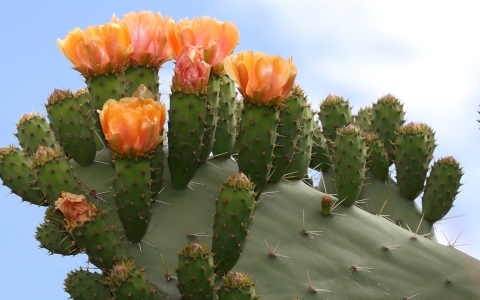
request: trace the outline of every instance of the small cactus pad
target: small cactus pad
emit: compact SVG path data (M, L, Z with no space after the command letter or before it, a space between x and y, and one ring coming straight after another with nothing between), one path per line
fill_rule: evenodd
M238 139L239 148L238 157L239 172L245 173L255 184L256 192L259 192L265 188L272 168L273 151L275 146L276 136L280 112L277 108L271 107L265 105L261 106L247 104L244 108Z
M232 79L227 75L220 76L220 83L219 102L217 128L215 137L218 142L215 143L212 150L214 156L221 158L228 158L232 154L236 139L237 133L236 102L235 103L236 96L235 85ZM243 104L243 100L239 102ZM241 110L239 112L241 115Z
M177 284L182 299L213 299L214 295L214 279L213 258L209 251L208 246L196 242L192 242L186 246L179 254L178 267L176 270L178 279Z
M450 157L441 158L434 163L426 184L422 200L422 209L424 214L424 218L432 222L438 221L446 215L453 206L453 202L461 185L460 181L463 173L458 162L453 157L449 156Z
M367 165L369 169L378 179L382 180L386 180L389 174L389 170L390 162L386 151L383 142L379 138L378 134L370 132L365 133L366 144L368 148L368 156Z
M320 105L320 110L318 114L323 129L323 133L326 139L331 141L335 141L336 135L336 130L351 123L353 120L351 108L347 100L340 96L328 95L324 101Z
M273 170L270 179L271 182L278 182L284 175L291 163L299 138L306 134L301 130L305 122L305 114L307 106L306 99L303 91L298 86L292 87L292 95L285 101L283 109L280 112L279 118L281 120L277 130L277 134L276 145L274 151ZM300 151L298 147L296 151Z
M255 204L254 184L242 173L238 173L226 179L222 187L218 198L216 201L216 209L212 243L212 253L214 253L214 258L215 272L219 275L224 274L231 270L240 256L245 245L251 221L252 221Z
M107 299L111 299L112 295L109 288L105 283L105 278L101 274L85 270L80 269L80 270L71 271L66 278L64 283L65 291L70 295L71 299L76 300L88 300Z
M327 171L332 164L330 153L326 140L323 134L317 121L313 121L313 138L312 155L310 163L310 168L319 171Z
M339 200L345 205L350 206L354 204L358 197L363 187L363 183L365 178L366 164L367 155L366 144L361 129L353 125L350 125L337 129L333 156L334 174L336 188Z
M120 99L125 97L124 80L123 74L113 73L115 74L104 75L100 75L96 77L90 78L86 80L90 97L90 101L92 108L96 111L102 109L105 102L110 99L120 100Z
M432 159L432 154L435 146L433 130L425 124L412 122L399 128L395 141L395 164L397 175L397 183L402 193L407 199L414 200L423 190L430 162Z
M33 113L31 114L24 114L20 120L17 124L17 133L15 134L24 152L28 154L29 156L36 152L37 148L40 146L44 146L59 149L61 148L56 139L49 125L43 116L39 114Z
M199 159L202 148L202 142L205 126L205 119L207 111L206 104L206 96L191 94L185 94L178 92L173 92L170 97L170 103L168 127L168 146L169 150L168 163L171 175L172 185L177 189L182 189L186 187L195 173L199 163Z
M222 285L219 290L218 293L219 300L249 300L260 299L260 296L256 296L255 288L255 284L252 280L250 275L246 274L243 272L230 272L224 276L222 281Z
M378 134L380 139L383 143L386 149L390 162L390 166L393 162L394 157L395 133L399 127L403 125L405 112L403 110L403 106L397 98L390 94L388 94L376 100L378 101L372 105L371 114L372 131Z
M132 242L139 242L146 232L148 227L151 216L151 169L150 160L146 157L127 158L115 157L114 160L115 174L114 183L116 191L115 198L117 206L117 212L123 225L127 238Z

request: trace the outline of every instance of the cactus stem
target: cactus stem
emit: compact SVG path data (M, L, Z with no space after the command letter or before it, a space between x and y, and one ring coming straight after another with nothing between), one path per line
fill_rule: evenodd
M402 245L391 245L389 244L393 241L391 239L387 244L382 246L381 249L386 251L390 250L394 250L398 248L398 247Z
M314 288L311 282L308 271L307 269L306 271L309 287L309 292L313 293L322 292L326 292L330 293L331 291L327 289L320 289Z

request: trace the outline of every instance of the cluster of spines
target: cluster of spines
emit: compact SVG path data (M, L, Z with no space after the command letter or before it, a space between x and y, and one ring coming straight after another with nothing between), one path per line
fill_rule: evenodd
M366 143L363 135L363 131L358 127L353 125L349 125L337 129L332 160L334 168L334 178L337 191L338 197L342 204L349 206L353 205L357 199L363 187L363 183L365 178L367 154Z
M435 145L434 132L429 126L422 123L414 123L412 122L404 126L399 127L395 140L395 164L397 176L397 183L402 193L407 199L414 200L423 190L430 162L433 157L433 152Z
M213 263L213 258L209 250L207 245L203 245L197 242L192 242L184 247L184 248L179 254L178 266L176 270L178 280L177 285L182 299L213 299L215 290L214 285L215 277Z
M281 122L278 127L277 132L276 144L273 155L273 171L269 179L270 182L277 182L284 176L288 169L294 158L295 151L305 153L305 149L301 149L297 145L300 138L303 138L307 130L308 125L305 126L307 106L306 98L303 92L297 85L292 88L292 94L285 102L279 116ZM298 176L304 176L302 174Z
M226 274L235 264L241 255L245 245L250 225L253 219L253 213L255 206L255 201L254 184L242 173L238 173L227 178L221 188L219 196L216 200L216 206L215 221L213 227L212 251L214 255L215 274L221 275Z
M422 200L422 209L424 218L432 222L438 221L446 215L453 206L454 201L461 185L460 181L463 174L462 169L459 164L452 156L441 158L434 162L430 173L427 179Z
M48 101L46 107L51 127L57 139L62 146L65 152L81 165L86 166L92 163L96 154L96 149L94 133L91 129L85 116L78 98L70 90L61 90L55 89L53 93L48 97Z

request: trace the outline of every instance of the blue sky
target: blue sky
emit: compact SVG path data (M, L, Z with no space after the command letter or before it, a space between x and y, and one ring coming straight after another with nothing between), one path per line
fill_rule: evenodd
M147 10L160 11L164 16L169 14L176 20L189 17L208 15L223 21L234 21L240 30L240 44L236 50L254 50L293 58L298 67L297 81L307 93L314 110L328 94L336 94L348 98L355 112L361 107L369 105L384 94L391 93L404 102L407 121L425 122L435 130L438 146L434 154L436 158L451 155L458 159L464 168L463 187L449 216L463 216L443 221L439 227L450 240L458 237L458 249L480 260L480 222L476 214L480 212L478 189L480 178L478 107L480 103L480 53L478 8L474 1L457 1L448 3L408 1L397 2L377 1L286 1L278 0L250 1L156 1L84 1L80 2L60 1L47 1L24 3L13 1L3 4L0 22L2 69L0 80L4 106L0 111L0 147L15 143L15 124L23 113L37 112L45 114L44 102L54 88L76 89L84 86L82 78L56 47L56 38L62 38L75 27L84 28L109 21L113 13L120 17L132 10ZM0 238L3 242L0 251L4 267L0 274L3 298L15 299L65 299L69 296L63 292L63 281L69 270L85 265L85 257L65 258L47 255L34 238L35 228L43 220L43 210L23 203L6 188L1 186L3 216L0 220ZM168 95L172 64L167 63L161 73L162 90ZM438 231L438 239L445 244L442 232Z

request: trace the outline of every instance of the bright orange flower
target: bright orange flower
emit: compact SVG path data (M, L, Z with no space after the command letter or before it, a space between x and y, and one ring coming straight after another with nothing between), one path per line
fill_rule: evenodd
M90 78L103 74L107 74L122 71L126 61L133 51L131 45L129 32L127 27L114 23L109 23L96 26L90 26L84 31L78 28L76 28L68 34L64 40L57 39L57 45L60 50L74 65L74 69L82 73L85 77Z
M124 98L119 101L112 99L108 100L104 105L102 111L98 111L103 132L108 143L112 150L117 154L123 157L133 158L143 154L147 154L157 147L163 140L161 135L166 117L166 109L165 105L151 99L142 99L134 97L130 98Z
M85 221L93 221L96 214L98 210L95 205L87 200L85 196L81 195L72 194L67 192L62 192L60 197L55 203L55 208L60 210L64 216L65 220L67 224L67 231L77 227L82 227Z
M145 66L158 68L167 61L174 59L169 45L167 41L165 25L171 19L170 15L163 18L159 11L155 14L151 11L142 11L138 12L131 12L123 16L121 20L113 14L111 22L119 24L123 27L127 27L130 34L131 42L133 49L133 53L129 60L129 65L138 66Z
M252 51L246 52L241 51L236 55L231 55L226 58L224 64L225 70L228 76L234 80L237 85L239 92L242 94L244 101L254 103L261 105L275 106L285 101L289 95L297 73L297 67L292 61L291 56L287 61L279 56L270 56L261 52L253 53Z
M172 85L172 91L180 91L185 93L194 94L206 93L211 66L203 61L203 56L198 48L187 43L182 49L175 63L174 73Z
M235 24L231 22L222 22L209 16L205 16L201 18L196 18L190 21L187 18L174 25L172 22L167 28L167 36L175 56L178 57L182 48L185 44L189 44L201 48L204 56L204 61L212 66L215 73L223 72L223 62L226 57L233 52L239 41L239 31Z

